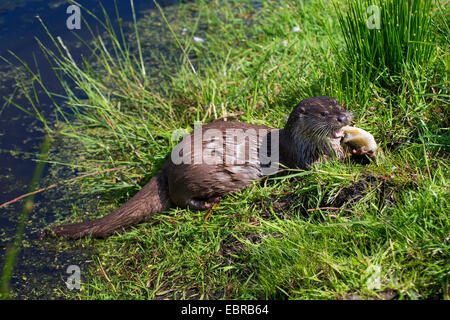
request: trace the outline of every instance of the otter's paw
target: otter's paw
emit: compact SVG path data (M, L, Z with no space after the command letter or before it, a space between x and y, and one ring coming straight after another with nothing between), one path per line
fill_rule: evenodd
M214 204L219 202L221 199L221 197L217 196L219 197L214 197L207 199L190 199L188 203L188 205L191 209L198 210L207 210L211 208Z
M362 146L356 149L352 149L352 154L358 156L367 156L372 159L375 160L376 158L376 148L375 150L373 149L371 150L366 148L366 146Z

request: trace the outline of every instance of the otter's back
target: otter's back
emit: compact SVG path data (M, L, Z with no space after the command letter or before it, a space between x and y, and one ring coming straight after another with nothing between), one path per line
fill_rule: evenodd
M206 199L224 195L242 188L246 186L252 181L260 179L263 175L263 165L261 161L261 148L267 141L267 135L275 129L264 126L238 122L229 122L221 121L207 124L183 137L182 141L173 149L166 171L167 172L170 198L177 206L186 206L190 199Z

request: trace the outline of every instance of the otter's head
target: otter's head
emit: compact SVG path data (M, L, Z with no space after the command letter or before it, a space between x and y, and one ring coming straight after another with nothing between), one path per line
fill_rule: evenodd
M341 106L338 103L337 99L326 96L321 96L304 99L293 108L286 125L286 129L296 136L300 135L305 138L312 140L321 140L325 138L339 139L339 138L343 137L342 127L351 123L352 117L351 113L347 111Z

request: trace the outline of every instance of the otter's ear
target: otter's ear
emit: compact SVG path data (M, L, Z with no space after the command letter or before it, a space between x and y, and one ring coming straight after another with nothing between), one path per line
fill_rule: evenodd
M299 106L297 110L298 110L298 112L302 114L306 113L306 111L305 107L301 106Z

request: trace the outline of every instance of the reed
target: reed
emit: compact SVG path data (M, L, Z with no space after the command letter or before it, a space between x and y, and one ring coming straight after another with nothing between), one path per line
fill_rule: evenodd
M373 81L378 80L384 83L398 82L400 77L411 68L428 65L432 59L435 48L435 32L432 19L433 0L350 0L346 5L341 2L333 1L337 14L340 27L343 35L345 46L342 51L337 50L336 43L334 46L344 67L350 70L355 69L367 79Z

